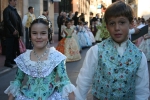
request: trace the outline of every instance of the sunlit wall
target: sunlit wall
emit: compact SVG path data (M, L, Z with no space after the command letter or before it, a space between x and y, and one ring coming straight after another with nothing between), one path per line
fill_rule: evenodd
M146 20L147 19L150 17L150 0L138 0L138 17L139 17L143 16Z

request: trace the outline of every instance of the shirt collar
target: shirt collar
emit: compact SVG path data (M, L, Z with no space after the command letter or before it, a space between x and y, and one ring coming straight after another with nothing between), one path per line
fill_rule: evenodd
M16 8L12 6L9 4L9 5L12 9L16 9Z
M128 38L127 40L123 42L119 45L117 42L113 41L114 45L118 48L119 47L126 47L127 45Z

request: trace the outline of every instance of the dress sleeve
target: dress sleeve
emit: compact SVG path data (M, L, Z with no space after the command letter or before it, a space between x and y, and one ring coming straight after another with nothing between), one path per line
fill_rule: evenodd
M142 58L141 63L136 75L136 79L135 94L135 100L148 100L149 94L150 96L149 87L149 74L148 69L147 60L143 52L142 54Z
M14 97L19 93L20 89L20 88L22 84L23 78L24 80L25 73L18 68L16 73L15 80L10 82L10 86L3 92L9 95L11 93Z
M58 65L57 70L60 81L60 86L59 91L61 91L62 97L67 98L69 94L70 93L74 91L75 90L75 86L71 83L68 77L66 70L65 61L63 61Z
M92 47L88 50L88 51L84 60L83 65L81 69L76 82L77 86L74 92L76 97L76 100L85 100L87 96L89 90L91 86L92 86L94 73L96 68L98 64L98 56L97 58L98 52L98 46L96 45Z

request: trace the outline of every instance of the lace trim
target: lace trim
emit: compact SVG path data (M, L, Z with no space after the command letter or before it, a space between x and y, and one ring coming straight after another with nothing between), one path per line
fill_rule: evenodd
M27 50L27 51L16 58L15 61L18 67L25 73L33 77L38 77L38 78L42 77L46 77L47 76L52 72L54 68L64 60L66 59L66 56L65 56L54 48L55 47L51 47L49 51L48 59L42 62L42 64L41 64L43 67L39 75L39 72L37 72L37 62L33 61L30 60L30 56L31 50Z
M62 90L62 94L61 92L63 98L65 98L69 96L69 93L73 92L76 88L75 87L73 84L68 84L64 86Z
M20 85L17 81L13 82L13 80L10 84L10 85L4 92L4 93L9 95L12 94L14 98L19 92L20 90Z

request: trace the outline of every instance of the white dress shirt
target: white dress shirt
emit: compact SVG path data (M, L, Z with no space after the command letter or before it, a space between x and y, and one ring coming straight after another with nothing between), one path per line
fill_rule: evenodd
M28 17L26 13L23 18L22 23L25 28L26 24ZM34 14L31 14L29 11L30 16L32 17L32 21L35 19Z
M96 45L92 47L87 51L87 52L86 56L84 60L83 65L81 69L76 82L77 86L75 91L74 91L76 98L76 100L85 100L87 96L89 90L92 85L93 81L93 78L95 70L98 65L98 59L97 54L98 56L98 46ZM136 83L135 90L135 100L148 100L149 94L149 75L147 61L145 56L143 52L142 51L142 56L141 63L138 70L136 74L136 81L135 85ZM116 45L118 53L122 56L127 46L127 42L126 41L120 45L118 45L118 44L114 42L114 45Z

